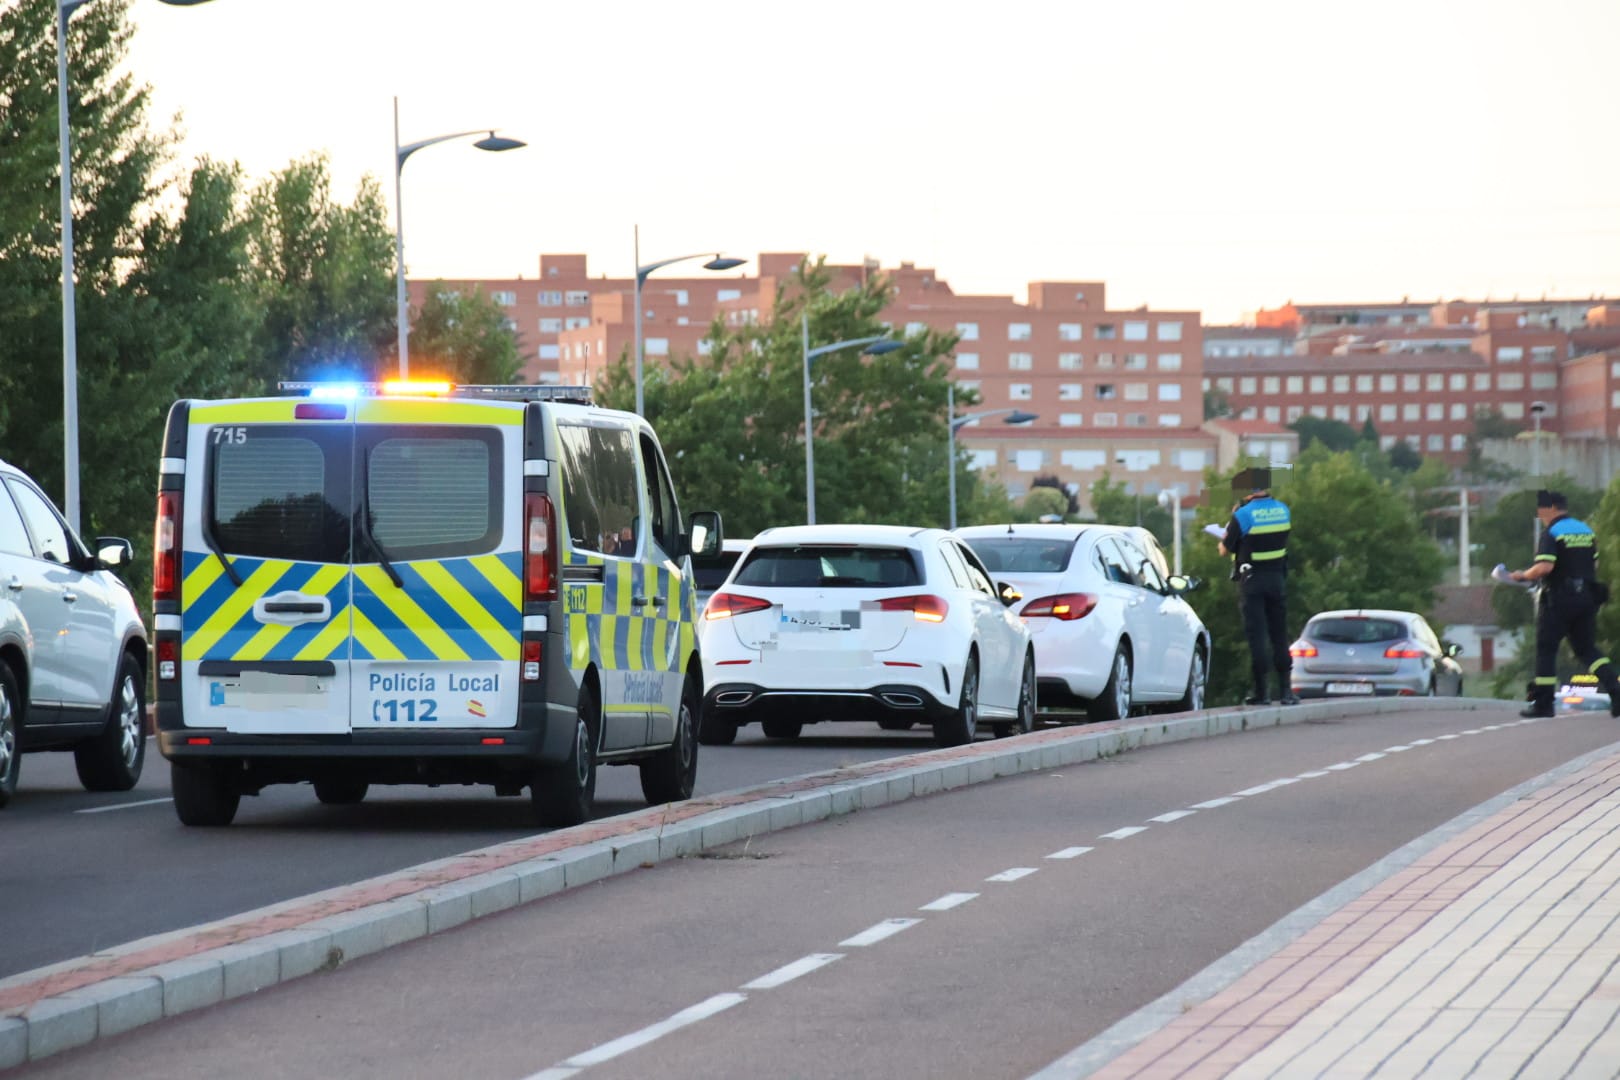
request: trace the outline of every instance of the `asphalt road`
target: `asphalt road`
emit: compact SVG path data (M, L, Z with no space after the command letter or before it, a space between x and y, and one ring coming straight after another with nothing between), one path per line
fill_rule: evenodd
M818 823L589 885L274 989L65 1054L21 1073L27 1077L180 1076L513 1077L1011 1077L1028 1075L1214 962L1301 905L1458 814L1551 768L1620 739L1620 723L1593 713L1524 725L1508 710L1393 714L1297 725L1140 750L1117 758L1014 777Z
M90 794L81 789L69 753L25 754L16 798L0 815L0 927L28 927L27 934L9 935L0 953L0 978L152 934L187 927L464 851L536 833L527 797L499 799L490 787L374 787L359 807L329 807L318 803L310 785L276 786L243 801L234 825L222 831L181 827L169 799L169 766L149 741L149 757L139 787L123 794ZM743 728L733 747L700 747L697 794L729 791L773 780L933 748L930 729L890 734L868 722L810 725L795 744L765 740L756 724ZM612 767L598 773L599 817L645 808L635 767Z

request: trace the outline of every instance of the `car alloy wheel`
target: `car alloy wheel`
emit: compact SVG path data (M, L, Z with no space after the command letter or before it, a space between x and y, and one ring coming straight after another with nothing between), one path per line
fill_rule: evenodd
M1188 695L1191 711L1200 711L1204 708L1207 679L1207 668L1203 652L1195 650L1192 665Z
M1130 662L1125 652L1122 650L1116 653L1114 679L1115 696L1114 709L1117 716L1124 718L1128 716L1131 708L1132 690L1131 680L1132 678Z
M133 770L140 753L142 740L145 736L140 694L133 674L126 673L119 688L118 721L120 732L120 748L125 766Z

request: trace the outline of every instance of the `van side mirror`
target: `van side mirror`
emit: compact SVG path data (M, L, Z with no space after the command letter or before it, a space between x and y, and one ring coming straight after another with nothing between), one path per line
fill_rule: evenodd
M129 565L133 562L133 547L129 540L116 537L98 537L95 542L97 568L112 570Z
M721 514L714 511L697 511L690 514L687 538L688 553L696 560L713 559L720 554L723 542Z

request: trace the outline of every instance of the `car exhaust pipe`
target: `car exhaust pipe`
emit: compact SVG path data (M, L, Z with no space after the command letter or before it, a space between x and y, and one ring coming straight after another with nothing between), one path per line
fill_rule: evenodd
M754 695L751 691L727 691L717 694L715 700L717 705L726 706L737 706L744 705L752 699Z
M885 703L891 706L902 708L914 708L921 707L923 701L917 695L906 693L884 693L880 695Z

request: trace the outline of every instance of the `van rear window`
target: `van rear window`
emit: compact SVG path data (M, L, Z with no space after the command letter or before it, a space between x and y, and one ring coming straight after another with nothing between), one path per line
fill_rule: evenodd
M797 547L755 547L732 584L740 586L771 587L863 587L867 588L912 587L923 584L916 557L909 549L897 548L817 545Z
M225 429L229 437L211 442L211 475L208 526L220 549L231 554L312 562L348 562L350 546L348 433L292 434L290 429L255 425Z
M1368 644L1396 640L1408 636L1407 627L1394 620L1373 618L1333 617L1314 621L1307 627L1304 636L1319 642L1341 644Z
M365 472L369 532L391 559L438 558L478 554L494 549L500 538L502 492L499 465L499 435L481 431L437 431L382 437L367 451Z

